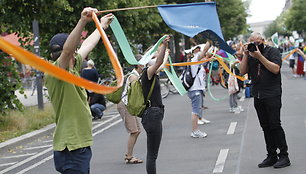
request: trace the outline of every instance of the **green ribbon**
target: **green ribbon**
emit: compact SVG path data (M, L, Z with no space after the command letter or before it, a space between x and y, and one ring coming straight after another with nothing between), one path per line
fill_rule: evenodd
M206 86L208 86L208 90L209 94L214 101L221 101L227 98L228 97L227 93L224 97L221 98L218 98L214 97L211 91L210 86L211 75L212 69L212 63L211 63L209 72L207 81L208 85Z
M138 64L145 65L151 60L158 48L158 47L166 37L166 36L161 37L155 45L148 51L146 53L138 62L133 53L130 45L119 22L115 16L114 19L110 25L111 28L116 38L120 48L121 49L124 56L128 63L132 65L136 65Z
M166 37L166 36L161 37L153 47L143 56L141 60L137 61L133 53L130 45L127 39L121 26L116 17L114 17L114 19L110 26L116 38L120 48L125 58L129 64L134 65L140 64L143 65L147 64L152 58L153 57L155 52L157 51L158 47ZM164 69L165 72L173 85L181 95L183 95L187 93L187 92L183 86L181 81L177 75L172 65L172 62L170 56L168 58L171 65L170 67L171 71L171 72L166 69Z
M183 85L182 86L182 82L177 75L175 71L173 66L172 65L172 61L170 56L168 56L169 64L170 64L170 68L171 72L165 68L164 69L165 72L171 82L175 88L176 88L180 95L182 95L182 96L187 93L187 92Z

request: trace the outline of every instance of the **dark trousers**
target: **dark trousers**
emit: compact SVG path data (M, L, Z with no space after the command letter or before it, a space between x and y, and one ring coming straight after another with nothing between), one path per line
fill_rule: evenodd
M144 111L144 113L142 117L142 124L146 132L147 136L147 151L146 164L146 168L147 174L156 174L156 160L158 156L158 153L162 137L162 123L164 111L162 108L154 107L150 107Z
M90 161L92 156L92 152L90 147L87 147L78 149L71 151L70 152L67 148L62 151L54 151L54 161L56 170L62 174L89 174L90 172Z
M281 125L280 115L280 111L282 106L281 100L281 96L275 96L277 97L266 98L262 99L254 98L254 105L259 119L260 125L264 133L265 143L266 141L266 147L268 154L268 156L273 157L277 156L277 154L276 150L279 149L280 151L279 156L288 156L288 147L286 142L285 133Z

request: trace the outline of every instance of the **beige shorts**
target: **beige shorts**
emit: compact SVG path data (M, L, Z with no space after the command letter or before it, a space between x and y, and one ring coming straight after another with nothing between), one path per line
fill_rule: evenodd
M117 104L117 109L123 120L127 131L129 133L133 133L140 132L141 129L140 128L139 118L130 114L129 113L124 103L121 100L121 102Z

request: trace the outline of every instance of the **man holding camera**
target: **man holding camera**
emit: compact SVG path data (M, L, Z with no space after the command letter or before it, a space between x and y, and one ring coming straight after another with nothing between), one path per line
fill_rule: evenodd
M259 119L260 125L263 129L267 153L268 151L267 158L262 161L258 166L259 168L272 166L275 168L283 168L291 165L288 155L288 147L287 145L284 131L281 125L280 112L282 104L281 101L282 90L280 69L282 64L281 55L278 49L264 44L264 39L260 33L252 33L249 39L249 43L244 46L244 53L240 68L241 75L248 74L251 79L253 86L254 105ZM279 149L279 154L277 154L277 149Z

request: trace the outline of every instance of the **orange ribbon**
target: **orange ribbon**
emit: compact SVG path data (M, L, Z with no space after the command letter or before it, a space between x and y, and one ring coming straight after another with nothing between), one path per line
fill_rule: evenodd
M68 72L67 71L52 64L44 60L32 53L23 49L23 48L14 45L6 41L2 38L0 38L0 49L13 57L23 64L27 64L37 69L66 82L76 85L101 94L107 94L111 93L121 87L123 83L123 73L122 68L112 47L97 17L95 13L92 13L92 17L100 34L109 56L113 67L114 67L115 73L117 80L117 86L106 86L97 84Z
M286 55L282 60L282 61L286 60L288 57L297 51L297 49L292 50L288 55Z

